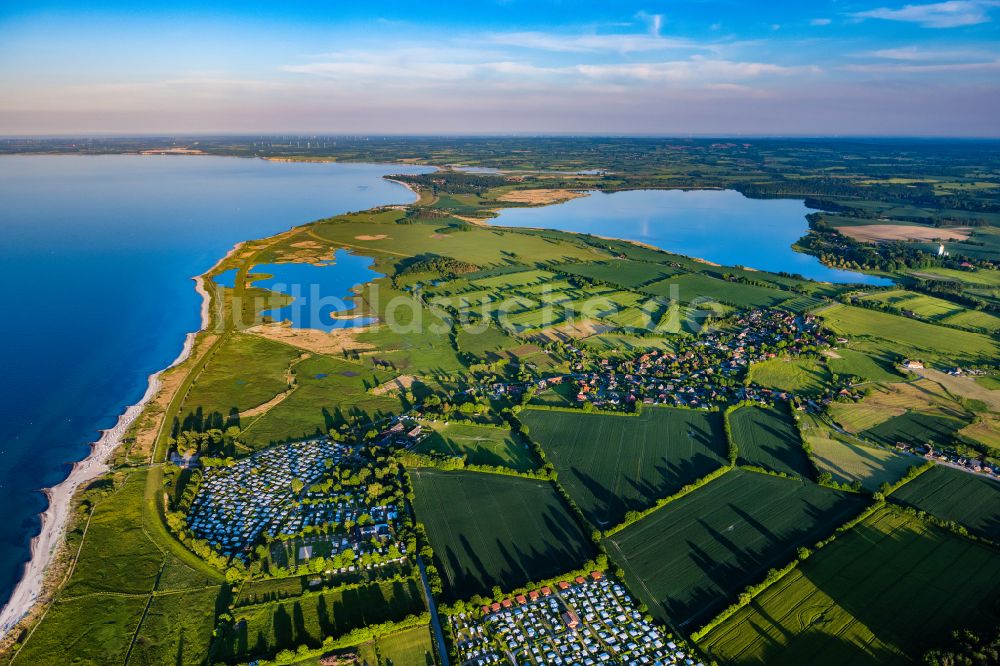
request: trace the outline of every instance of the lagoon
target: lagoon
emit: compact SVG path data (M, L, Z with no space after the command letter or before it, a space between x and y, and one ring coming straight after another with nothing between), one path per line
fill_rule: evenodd
M39 530L38 515L47 504L39 489L61 482L73 461L85 458L101 429L112 427L125 407L141 399L149 375L169 364L179 353L186 333L198 329L200 300L190 278L207 270L237 241L268 236L320 217L414 200L412 192L381 177L393 173L426 173L433 169L395 165L282 163L260 160L215 157L114 155L110 156L0 156L0 262L6 282L5 303L8 313L0 333L4 361L0 395L0 503L6 515L0 526L0 604L4 604L29 554L29 541Z
M288 321L293 328L313 328L329 332L334 329L366 326L375 322L376 318L362 316L338 318L336 314L355 308L354 299L348 298L348 294L362 284L384 276L370 268L374 262L371 258L354 255L340 248L335 253L331 261L318 264L290 263L268 264L256 266L252 269L252 275L267 275L254 281L252 285L291 296L295 299L286 306L261 313L277 321Z
M785 199L750 199L733 190L636 190L612 193L592 192L587 196L546 207L505 209L490 223L500 226L544 228L591 234L641 242L675 253L703 259L724 265L739 265L760 270L798 274L814 280L839 283L892 284L886 279L855 272L828 268L813 256L794 251L791 246L807 232L806 215L810 212L801 200Z

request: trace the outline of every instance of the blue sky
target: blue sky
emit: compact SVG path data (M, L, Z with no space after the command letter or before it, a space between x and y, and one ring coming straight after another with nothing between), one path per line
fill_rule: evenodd
M490 2L217 2L207 9L197 2L60 2L6 0L0 7L0 134L284 132L309 133L572 133L691 135L1000 135L1000 0L950 0L932 3L861 0L813 2L750 2L734 0L698 0L691 2L586 2L567 0L498 0Z

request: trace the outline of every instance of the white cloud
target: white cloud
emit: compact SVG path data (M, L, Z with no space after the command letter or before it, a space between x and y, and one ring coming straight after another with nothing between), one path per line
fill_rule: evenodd
M930 61L934 62L968 60L990 58L992 54L977 49L927 49L916 46L901 47L882 49L870 52L862 55L888 60L920 62Z
M563 88L602 86L631 86L655 83L686 83L696 87L722 83L738 83L767 77L812 74L820 70L814 66L787 66L764 62L742 61L697 55L682 59L636 62L608 62L543 65L507 57L474 61L465 50L404 51L348 52L329 55L321 61L283 66L280 71L337 81L344 86L390 85L406 87L466 85L470 83L509 89L549 86Z
M883 74L933 74L959 72L987 72L1000 71L1000 59L988 61L976 62L930 63L876 63L853 65L846 66L845 69L852 72Z
M991 21L988 10L1000 4L992 0L949 0L944 2L917 5L912 4L896 9L884 7L853 13L852 16L859 19L880 19L894 21L916 23L924 27L935 28L948 28L979 24Z
M832 20L828 18L815 18L810 21L810 25L815 26L827 26L831 24Z
M492 44L547 51L571 53L600 52L630 53L677 49L704 49L706 45L692 40L659 36L658 32L647 34L605 34L565 35L541 32L512 32L487 35L485 39Z

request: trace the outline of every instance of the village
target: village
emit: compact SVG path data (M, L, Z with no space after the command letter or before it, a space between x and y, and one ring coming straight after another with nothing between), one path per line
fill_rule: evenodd
M577 402L612 411L632 411L637 403L699 408L744 401L769 402L794 399L791 394L745 383L744 378L751 364L783 354L792 355L814 352L830 346L830 342L820 331L818 320L810 315L801 316L780 310L749 310L728 320L723 328L708 332L696 339L684 340L676 351L653 350L629 357L602 358L596 361L597 368L588 370L582 360L574 364L575 373L563 376L545 378L536 383L536 390L543 391L571 381ZM579 355L581 350L570 345L568 352ZM844 387L836 387L836 393L842 392Z
M460 661L465 666L485 666L491 664L584 664L681 664L692 665L697 663L688 653L642 613L625 588L599 571L593 571L587 577L577 576L572 583L565 581L482 607L478 619L475 612L460 613L450 618Z

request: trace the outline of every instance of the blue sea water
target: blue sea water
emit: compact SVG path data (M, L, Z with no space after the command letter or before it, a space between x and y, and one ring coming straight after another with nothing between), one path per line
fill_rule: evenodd
M286 306L263 312L276 321L289 321L293 328L311 328L329 331L334 329L365 326L375 322L376 318L360 317L337 319L332 315L354 308L354 299L347 296L354 287L384 276L370 268L374 262L370 258L350 254L345 250L341 249L336 251L332 260L319 265L296 263L265 264L253 267L252 274L268 274L267 278L253 281L254 286L293 296L294 300Z
M828 268L813 256L794 251L790 246L806 233L808 210L800 199L750 199L733 190L638 190L613 193L592 192L589 196L546 207L505 209L492 223L497 225L543 228L585 233L643 242L671 252L699 258L725 265L739 265L760 270L795 273L814 280L838 283L891 284L890 280L855 272Z
M383 174L428 172L427 168L392 165L280 163L236 158L164 156L0 156L0 266L6 283L3 302L7 309L0 335L3 362L0 386L0 505L5 511L0 526L0 604L5 602L20 573L46 502L39 490L63 480L72 462L85 457L100 430L113 426L121 412L144 394L148 375L168 365L179 353L186 333L198 329L200 300L190 278L207 270L237 241L270 235L323 216L414 200L403 186L382 179Z

